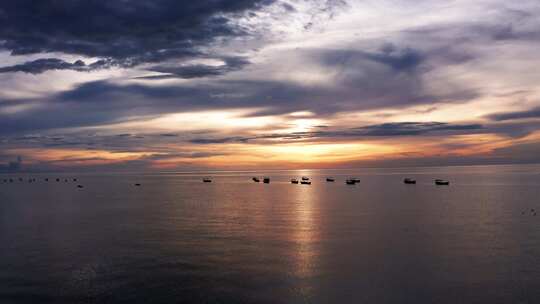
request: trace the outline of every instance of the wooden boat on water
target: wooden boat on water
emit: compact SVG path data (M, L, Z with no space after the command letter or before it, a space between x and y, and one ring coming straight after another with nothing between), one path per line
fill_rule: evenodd
M440 179L436 179L435 181L435 185L449 185L449 181Z
M307 180L302 180L300 183L304 185L311 185L311 181Z
M255 182L259 183L260 181L261 180L257 177L252 177L252 180Z
M329 182L335 182L335 179L333 178L328 177L327 179L326 177L326 181Z
M348 185L355 185L356 183L356 181L352 179L348 179L344 182Z
M268 184L269 182L270 184L270 178L268 177L264 177L263 182L264 183Z
M293 178L292 180L291 178L291 183L294 184L298 184L299 183L298 180Z
M304 177L300 178L304 181L310 180L309 179L309 177L302 176Z
M346 181L347 184L353 184L360 183L360 179L358 178L348 178Z
M406 178L402 181L406 184L416 184L416 180L411 178Z
M205 183L209 183L213 181L209 178L203 178L203 182Z

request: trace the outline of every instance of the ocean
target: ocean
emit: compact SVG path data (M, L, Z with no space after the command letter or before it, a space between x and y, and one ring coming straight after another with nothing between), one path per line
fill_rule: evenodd
M538 303L540 299L540 212L540 165L487 166L336 170L297 170L164 173L52 173L0 175L0 303L411 303ZM290 184L289 179L309 176L312 185ZM270 184L252 182L252 176L270 176ZM450 181L450 186L434 186L436 177ZM345 185L345 178L361 178L357 185ZM416 178L417 185L403 184L404 177ZM212 183L202 183L203 177L211 177ZM337 180L332 183L324 180L331 176ZM13 177L14 183L3 182Z

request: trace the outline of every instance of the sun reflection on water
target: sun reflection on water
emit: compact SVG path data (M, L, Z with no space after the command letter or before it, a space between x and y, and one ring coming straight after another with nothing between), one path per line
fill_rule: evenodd
M293 235L293 239L296 245L295 268L296 277L305 278L311 277L314 273L316 268L316 259L317 253L316 244L319 238L319 226L316 207L318 198L317 194L313 185L299 185L297 191L295 191L295 208L294 213L296 226ZM310 171L299 171L299 176L309 176Z

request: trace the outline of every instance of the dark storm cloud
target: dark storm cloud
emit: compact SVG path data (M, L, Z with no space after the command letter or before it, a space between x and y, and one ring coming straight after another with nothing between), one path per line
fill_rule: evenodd
M255 140L274 139L281 139L281 141L285 141L303 139L328 138L355 138L378 137L413 136L438 135L444 134L449 135L483 133L483 126L479 124L454 124L438 122L403 122L399 123L390 123L378 124L340 130L328 130L308 132L295 132L287 134L274 134L243 137L237 136L218 138L194 138L189 142L199 144L211 144L230 143L235 142L240 143L244 143Z
M513 138L521 138L540 130L540 121L518 121L504 122L498 122L494 123L486 124L486 131L489 131L489 133L498 134Z
M525 111L508 112L504 113L498 113L490 115L488 117L493 120L498 121L517 120L524 119L536 118L540 118L540 107L536 107Z
M332 66L348 64L355 61L364 60L370 60L387 66L397 71L404 71L413 69L417 67L426 60L426 55L421 52L421 51L410 48L399 49L395 45L387 43L382 46L379 52L369 52L357 50L324 50L321 52L323 63Z
M334 50L319 50L315 52L315 55L320 57L322 63L328 66L345 66L348 64L358 62L364 60L370 60L387 66L397 71L403 71L413 69L420 65L425 60L425 56L420 51L408 48L402 49L397 49L393 44L385 44L379 52L369 52L358 50L342 50L338 49Z
M49 70L65 70L86 71L90 71L98 69L105 68L111 66L111 62L104 60L98 60L91 64L87 65L82 61L78 60L72 63L60 59L52 58L44 58L26 62L21 64L10 66L0 68L0 73L17 72L21 72L33 74L37 74L42 73Z
M230 21L232 16L239 15L250 10L256 10L273 2L273 0L209 0L187 1L165 0L96 1L62 0L19 0L17 1L0 1L0 47L18 55L57 52L105 59L122 66L133 66L141 63L158 62L171 58L181 58L201 54L200 47L213 42L217 38L244 35L247 30ZM38 72L49 66L54 68L67 65L58 62L28 70Z
M356 128L354 134L366 136L402 136L419 135L436 132L440 132L455 131L455 133L468 133L472 130L478 130L482 129L482 125L478 124L467 124L463 125L438 122L401 122L397 123L387 123Z
M226 143L239 142L244 143L250 140L250 139L259 138L257 137L246 137L237 136L233 137L215 138L195 138L189 141L192 143L199 144L217 144Z
M418 104L452 103L467 101L477 96L476 92L465 89L455 91L450 94L440 94L424 90L420 79L411 74L401 75L368 65L362 73L358 72L355 65L351 67L344 69L336 87L318 87L278 81L231 80L220 80L209 82L196 82L180 85L163 85L155 86L140 84L119 85L106 81L97 81L84 83L71 90L61 92L46 99L29 101L21 100L0 104L0 113L3 107L14 106L20 104L36 104L41 106L8 115L0 115L0 134L7 132L12 133L35 130L98 125L108 123L125 121L136 116L149 116L167 113L204 110L251 108L265 108L251 116L278 115L298 111L308 110L319 115L329 115L339 112L395 107L403 107Z
M278 133L258 135L246 135L240 134L223 137L215 136L220 133L204 132L208 135L202 138L199 131L187 131L176 133L149 133L145 134L125 133L104 135L82 131L64 134L60 133L42 134L30 134L22 136L12 136L6 135L0 138L4 148L12 147L25 148L54 147L76 147L80 149L102 149L121 152L146 152L150 146L152 151L170 153L169 148L159 148L160 146L167 147L171 144L181 144L187 142L198 145L254 142L263 143L281 143L294 142L299 140L306 141L331 140L340 141L350 139L362 139L407 136L434 136L472 134L490 132L481 125L473 124L455 124L436 122L405 122L403 123L390 123L364 126L355 128L335 129L330 127L320 128L316 131L304 132Z
M126 121L135 117L142 119L167 113L222 109L261 108L250 116L279 115L297 111L310 111L321 117L343 112L391 108L395 109L424 104L431 105L466 102L479 97L481 90L462 84L453 84L440 92L434 90L445 85L431 86L425 72L449 64L465 63L483 54L471 52L461 44L465 26L448 26L431 33L405 33L407 43L377 42L378 46L369 50L329 49L303 50L314 64L322 65L330 73L338 75L329 86L317 86L277 80L269 81L212 79L202 82L195 79L178 85L116 84L105 80L84 83L70 90L37 100L22 100L0 103L0 134L18 134L58 128L93 126ZM208 43L208 39L185 39L194 42L184 49L173 43L163 49L154 49L151 33L157 32L156 39L160 42L166 36L157 30L159 24L165 27L173 27L172 35L177 38L183 27L192 24L207 30L207 23L222 12L239 12L259 7L268 1L222 1L185 4L188 12L196 12L194 17L188 16L185 21L175 20L170 15L184 14L184 8L171 1L133 2L134 7L129 9L114 2L97 4L59 1L65 8L53 14L67 14L74 7L89 5L118 11L119 21L105 14L104 20L112 26L102 38L92 26L94 9L88 10L90 24L75 23L62 34L74 38L74 33L88 28L88 35L81 35L81 39L88 43L88 48L103 47L102 57L109 58L100 64L134 63L147 56L153 61L196 51L195 44ZM165 74L145 76L149 78L194 78L219 75L242 68L249 62L244 57L221 57L225 64L219 66L197 65L169 65L167 61L151 65L148 69ZM40 14L52 14L46 6L35 18L28 21L29 38L38 33L46 40L52 36L35 29L35 23L41 20ZM40 106L9 114L1 109L21 104L35 104ZM20 1L20 8L13 4L0 4L17 10L36 5L40 2ZM22 65L17 69L38 72L47 69L39 64ZM52 33L60 32L60 25L66 23L55 19L49 26ZM57 61L53 66L79 69L79 64ZM7 42L14 43L22 36L0 27L0 38L8 32L16 36ZM122 18L136 18L144 19L127 26L121 23ZM109 48L117 40L127 44L126 51L121 44L117 52ZM241 30L225 22L225 26L232 29L231 35L241 34ZM434 47L424 47L420 42L425 40L434 41ZM182 12L163 12L168 4ZM139 28L138 24L146 24L149 20L156 22L147 28ZM91 50L85 50L82 55L99 55ZM129 47L130 43L141 48L136 52ZM156 15L165 14L164 20L159 21ZM186 28L187 37L193 33ZM474 44L475 40L467 39L468 43ZM73 44L79 44L80 40L74 39ZM200 7L204 14L193 7ZM7 25L13 29L18 25ZM16 24L24 24L19 19ZM135 34L139 30L142 36ZM145 6L152 6L146 11ZM0 20L7 20L5 15Z
M250 63L249 60L243 57L225 57L221 59L225 62L218 66L198 64L194 65L184 65L176 66L158 65L147 68L145 70L162 73L162 75L156 75L137 77L139 79L157 79L178 78L187 79L223 75L230 72L239 70Z
M475 55L464 49L456 48L452 45L452 40L442 45L421 50L409 47L400 47L392 43L385 43L381 45L378 51L372 52L350 49L315 49L309 53L326 66L347 68L364 66L366 61L378 63L390 68L395 72L406 72L419 75L434 68L438 68L445 65L466 63L471 60L475 59Z
M253 142L271 144L304 141L342 141L347 140L380 139L400 137L430 137L435 139L446 136L484 134L495 134L511 138L522 138L540 129L540 122L508 123L474 124L460 124L437 122L401 122L399 123L388 123L363 126L354 128L338 129L328 127L321 130L313 131L256 135L247 136L235 135L224 137L195 137L188 140L194 144L210 144L243 143Z

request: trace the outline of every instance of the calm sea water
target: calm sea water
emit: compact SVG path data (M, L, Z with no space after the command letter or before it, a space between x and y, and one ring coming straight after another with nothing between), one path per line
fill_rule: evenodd
M22 175L25 179L35 177L37 182L1 183L9 175L0 175L0 303L540 303L540 165L512 166L296 171L140 174L44 174ZM312 185L292 185L288 179L305 175L312 179ZM270 176L271 184L251 182L251 176ZM434 178L450 179L450 186L433 186ZM361 178L361 183L353 187L343 181L352 176ZM403 177L417 178L417 185L403 185ZM335 176L336 183L325 183L325 176ZM212 176L213 183L202 183L203 176ZM78 182L64 182L64 178L78 177Z

